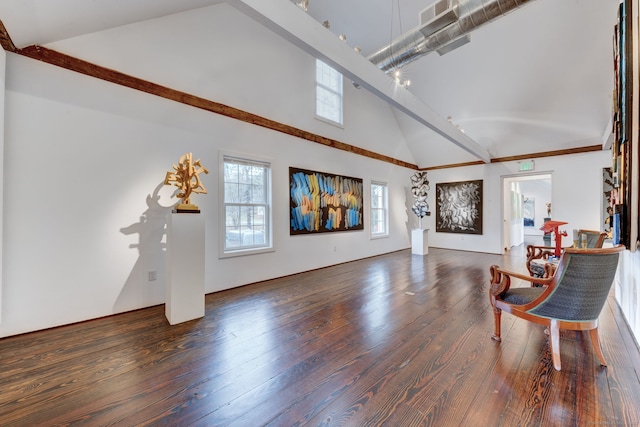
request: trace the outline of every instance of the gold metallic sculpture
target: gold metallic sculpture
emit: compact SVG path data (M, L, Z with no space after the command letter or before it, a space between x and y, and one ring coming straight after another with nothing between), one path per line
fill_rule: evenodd
M174 212L199 213L200 211L197 205L191 203L191 197L192 193L206 194L207 192L198 175L202 173L208 174L208 170L201 165L200 159L193 161L193 157L192 153L186 153L180 157L178 164L173 166L174 172L171 171L167 172L164 182L165 185L172 183L181 190L175 195L182 200L182 203L178 204Z

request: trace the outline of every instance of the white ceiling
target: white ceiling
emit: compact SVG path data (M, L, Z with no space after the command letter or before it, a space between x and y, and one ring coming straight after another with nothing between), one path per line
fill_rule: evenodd
M350 49L348 55L331 56L332 44L317 45L313 34L296 33L295 24L279 12L300 13L290 0L228 0L227 2L262 23L280 21L271 28L281 34L296 34L286 38L311 53L317 49L320 55L335 59L344 74L365 83L363 90L370 90L392 105L410 150L418 166L427 167L481 160L483 149L493 158L599 145L606 136L611 113L613 78L612 39L619 0L532 0L507 15L472 32L470 43L443 56L432 53L404 67L403 76L411 80L409 100L397 98L383 86L389 77L371 66L373 73L350 56L359 55ZM33 45L45 45L133 23L224 2L217 0L0 0L0 17L17 48ZM307 14L320 23L328 20L331 28L322 36L346 35L346 44L351 47L360 46L365 57L418 24L418 13L434 0L310 0ZM260 6L247 13L251 4L273 5L261 12L266 19L260 19ZM193 52L194 64L202 64L202 52ZM189 61L188 51L180 52L182 61Z

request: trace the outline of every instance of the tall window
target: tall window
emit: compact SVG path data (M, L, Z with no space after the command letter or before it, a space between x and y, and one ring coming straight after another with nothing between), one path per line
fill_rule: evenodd
M316 114L320 117L335 123L343 125L343 82L342 75L331 67L319 60L316 60Z
M260 251L271 248L271 221L270 214L271 210L270 201L270 163L223 155L223 186L222 190L223 206L224 241L223 254L246 253L250 251Z
M371 182L371 237L382 237L388 235L388 201L387 184L379 182Z

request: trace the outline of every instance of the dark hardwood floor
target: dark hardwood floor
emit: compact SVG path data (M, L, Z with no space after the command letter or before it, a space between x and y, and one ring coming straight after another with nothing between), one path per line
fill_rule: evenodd
M493 320L488 298L489 266L494 263L524 272L524 254L521 248L503 256L431 248L427 257L412 255L408 250L269 281L206 296L206 317L170 327L161 306L0 340L0 426L108 425L231 426L533 426L640 426L640 354L612 296L602 312L600 328L603 350L609 366L602 368L591 349L588 334L564 331L561 336L562 372L552 369L547 337L542 328L504 313L501 344L491 340Z

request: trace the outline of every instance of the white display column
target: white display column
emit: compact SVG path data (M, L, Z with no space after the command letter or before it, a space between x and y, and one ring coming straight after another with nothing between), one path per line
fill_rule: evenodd
M428 229L413 229L411 237L412 249L412 254L423 255L428 254Z
M197 213L172 213L169 217L167 235L167 286L166 291L165 314L171 325L199 318L204 316L205 308L204 278L205 260L205 220L204 215Z

